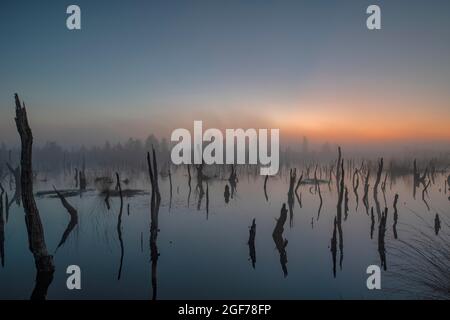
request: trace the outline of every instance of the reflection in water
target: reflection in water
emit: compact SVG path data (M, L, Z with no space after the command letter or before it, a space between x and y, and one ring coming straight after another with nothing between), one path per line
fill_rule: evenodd
M147 160L150 179L152 188L151 201L151 215L150 238L151 269L152 296L152 300L156 300L157 296L157 265L159 254L157 244L157 238L159 230L158 223L158 218L161 199L158 183L158 174L156 156L154 148L153 151L153 166L150 160L150 153L147 154ZM201 173L201 170L198 171Z
M197 210L199 210L201 209L201 205L203 198L205 194L204 187L203 188L203 183L204 182L200 181L197 183L198 199L197 206Z
M367 174L365 180L364 186L364 190L363 203L366 210L367 215L368 214L369 206L368 196L369 186L370 172L370 168L371 167L367 168Z
M429 207L428 203L425 198L425 194L427 194L427 190L431 183L430 179L427 184L426 183L422 192L422 199L426 206L428 211L430 211L430 207Z
M188 193L187 206L189 209L190 202L191 190L192 192L191 184L191 180L190 165L187 165L188 179L188 186L189 190Z
M58 191L57 191L55 187L53 187L55 192L63 205L68 212L70 216L70 220L55 251L65 243L72 230L74 229L78 222L78 214L75 208L69 204L63 195Z
M209 185L207 181L206 186L207 186L206 191L206 219L208 219L209 215Z
M387 270L386 256L385 241L386 224L387 218L388 208L385 208L384 212L382 214L379 225L378 236L378 249L380 257L381 263L381 267L385 270Z
M338 195L337 214L336 219L337 217L337 222L338 234L339 242L340 262L339 260L340 269L342 270L343 261L344 253L343 254L344 247L343 240L342 219L342 204L344 192L344 180L345 176L344 165L344 161L342 158L340 168L340 182L338 191L339 191Z
M371 222L370 235L370 239L373 239L373 235L375 227L375 220L373 207L371 207Z
M3 199L4 189L0 181L0 191L1 189L0 198L0 254L1 266L4 267L5 263L4 258L5 260L4 243L4 226L3 207Z
M349 188L345 187L344 204L344 220L346 221L348 217L349 208L348 204L349 200L348 193L348 189Z
M122 189L121 187L119 174L116 171L116 177L117 189L119 192L120 201L119 216L118 214L117 229L118 237L120 245L121 252L120 256L120 260L118 274L117 279L120 280L121 276L123 263L124 253L124 245L122 237L122 222L123 204L123 200Z
M381 180L381 176L383 168L383 158L381 158L378 164L378 168L376 178L375 184L373 190L373 195L375 203L377 215L378 217L378 221L380 221L381 217L381 209L380 204L378 198L378 187Z
M302 208L301 193L299 195L298 190L302 182L303 176L303 170L302 172L295 188L295 193L297 200L299 204L299 207Z
M224 196L225 203L228 204L230 199L230 189L228 185L228 183L225 187Z
M267 187L267 182L269 177L270 176L266 175L264 181L264 193L266 201L267 203L269 199L268 200Z
M53 271L38 271L36 277L35 282L36 280L35 286L32 292L31 299L32 300L45 300L46 298L48 289L53 280Z
M293 179L295 171L285 166L282 175L268 178L264 176L259 176L253 172L241 170L242 166L237 168L240 179L240 189L233 202L233 208L213 200L222 198L222 192L226 201L230 201L231 193L229 177L230 172L228 167L218 169L212 166L205 166L203 170L210 178L203 179L204 183L196 189L194 184L193 192L198 196L202 188L204 189L203 199L206 199L206 217L208 218L210 209L214 214L214 218L205 224L201 222L204 218L202 209L202 214L196 214L197 197L190 210L186 210L186 197L189 190L181 186L191 183L185 179L191 174L186 174L184 168L178 169L171 166L173 183L177 190L173 195L172 214L166 215L170 206L169 196L170 180L162 179L161 192L165 200L162 204L156 194L156 180L152 184L152 194L150 199L143 196L134 198L127 201L128 205L133 205L133 215L129 215L130 223L123 224L122 218L127 215L119 213L123 210L117 211L119 217L108 215L100 216L96 214L87 216L83 215L87 210L79 211L86 219L92 219L105 225L105 233L109 231L109 236L105 236L108 247L111 243L111 230L113 241L118 235L121 248L120 265L116 265L119 253L116 247L116 255L103 255L104 248L89 248L92 240L89 233L85 233L88 237L81 237L79 242L73 244L65 240L73 236L74 231L77 226L73 226L73 231L68 227L64 233L63 240L59 244L67 246L64 256L69 255L79 259L81 251L83 256L99 253L99 255L105 258L105 263L113 266L112 274L108 278L119 278L122 284L118 287L117 283L110 286L107 281L99 283L111 297L120 297L122 292L114 292L115 288L128 287L136 290L136 294L142 296L152 294L152 299L173 298L189 296L189 292L183 291L186 284L202 283L204 280L196 269L198 263L203 264L208 258L210 254L214 255L218 248L231 249L235 250L239 243L216 243L210 239L225 239L224 235L228 234L233 228L229 230L228 226L234 226L245 225L249 227L248 240L247 244L242 244L241 249L247 250L247 256L251 266L250 268L239 269L240 263L231 263L224 267L233 268L237 265L236 276L232 281L220 279L220 277L207 277L215 281L214 285L221 286L226 290L250 276L259 280L264 278L264 288L273 287L280 278L280 264L283 274L287 277L288 273L287 262L287 247L288 241L284 238L289 238L289 242L296 243L309 243L310 249L307 253L313 252L313 256L306 256L305 259L310 259L317 268L317 274L329 273L329 264L323 263L330 255L324 251L325 255L320 254L321 250L328 250L320 246L324 241L328 244L332 259L332 276L324 278L324 289L315 296L335 298L334 293L326 293L327 289L335 287L338 269L343 267L343 253L344 249L343 234L344 223L346 228L346 238L356 242L352 246L346 245L346 269L351 270L360 265L361 261L371 264L374 253L382 259L382 267L386 268L386 256L389 252L390 262L390 272L399 261L393 258L391 247L387 247L391 244L388 240L384 249L383 223L386 229L385 219L378 225L376 218L376 201L371 203L372 207L366 220L364 213L364 206L360 206L359 211L352 211L352 216L345 221L349 214L349 207L356 208L348 201L355 199L358 192L362 198L362 189L358 190L359 186L363 187L365 178L370 167L373 173L370 181L371 187L376 180L377 162L369 163L360 170L355 168L351 162L346 162L345 173L342 160L339 167L338 191L334 180L328 184L331 189L329 193L326 187L321 187L321 184L328 182L321 179L322 174L320 170L324 170L327 177L329 172L333 172L333 178L336 170L336 165L332 171L329 165L323 169L315 163L309 163L310 175L314 175L314 180L305 175L305 180L298 176ZM174 257L181 256L186 257L178 251L180 247L171 245L172 241L168 240L178 237L184 241L193 241L190 238L191 232L204 227L205 242L201 241L196 243L205 254L198 260L189 262L189 267L182 269L193 278L186 277L186 283L176 284L171 272L161 272L163 267L167 271L165 263L171 264ZM443 199L441 190L437 193L437 186L431 184L428 188L430 207L435 207L440 216L430 216L426 219L434 223L435 230L431 235L438 240L446 232L445 213L438 211L439 201L445 200L444 205L448 204L447 193ZM399 179L400 183L394 182L392 190L396 191L386 193L388 203L393 200L393 225L389 224L388 228L393 228L393 237L397 238L398 216L401 212L397 212L399 194L402 198L405 193L410 195L412 187L410 172L406 177ZM131 273L121 278L121 269L125 267L123 243L129 243L136 240L136 251L131 251L127 246L127 263L133 263L129 266L138 271L140 267L145 268L151 276L152 293L148 293L150 286L147 282L147 289L134 285L139 277L140 272ZM286 219L292 218L293 214L287 217L288 211L293 212L295 203L290 204L293 193L298 198L293 200L301 205L299 187L307 184L307 188L303 195L303 211L308 214L301 215L297 213L295 217L296 227L291 230L285 230L287 223ZM138 252L145 252L144 244L145 230L136 230L135 225L141 225L143 220L148 219L148 210L151 214L150 232L148 240L150 245L149 251L151 258L150 262ZM292 257L292 243L290 254L289 269L291 278L295 272L295 278L309 283L308 276L299 272L305 260ZM279 287L277 292L270 292L267 297L273 297L274 295L285 296L289 298L297 298L306 293L288 285ZM58 213L58 207L52 207L50 196L39 196L37 205L53 210L45 213L45 222L48 223L47 218L52 216L60 219L61 217ZM79 209L90 204L90 198L98 200L94 192L87 191L81 199L76 198L73 203L67 194L68 193L60 191L72 204L76 204ZM48 286L51 276L46 278L45 274L39 273L33 297L42 296ZM256 221L258 217L258 227L260 231L268 228L273 230L272 239L265 237L258 238L258 265L259 271L255 273L256 263ZM286 200L286 191L289 187L288 198L281 211L275 226L271 217L272 205ZM370 223L370 237L378 240L378 245L372 253L366 249L371 247L372 242L367 236L358 239L361 229L368 228ZM260 188L264 181L267 185L268 180L271 180L270 190L265 190L265 193L270 192L270 203L266 203L269 197L263 199ZM353 284L346 284L342 289L343 295L352 298L355 287ZM159 229L165 221L169 226L178 223L184 221L178 228L164 228L163 238L160 237L158 242ZM139 172L139 178L132 180L143 186L148 184L148 175ZM65 293L61 293L62 289L56 289L59 286L54 286L55 290L51 290L50 297L65 298ZM409 241L407 233L402 230L401 240L392 242L394 246L402 246L402 241ZM251 288L243 289L238 294L251 298L255 291ZM61 229L53 228L50 235L51 239L59 240ZM404 215L402 221L404 226L413 225L410 215ZM11 219L8 229L13 234L17 219ZM89 168L88 174L91 184L97 172ZM230 210L235 210L244 213L239 215L225 215ZM267 253L276 254L270 260L260 259ZM133 232L126 232L128 226L140 234L140 240L138 233L134 239ZM150 166L154 178L161 177L160 173L156 174L157 170ZM43 188L38 190L46 190L51 183L42 183L38 186ZM168 254L168 258L160 260L160 250ZM191 298L195 299L203 294L199 292L192 292ZM220 263L211 262L216 270L221 271ZM422 201L419 199L410 205L424 206ZM385 181L380 182L382 191L386 183L387 175L383 173ZM7 253L13 252L9 247L11 243L7 239L6 244ZM89 298L99 298L98 293L89 293ZM159 209L162 215L161 225L158 225ZM69 250L69 246L79 247L83 250ZM111 199L119 194L111 189ZM368 293L363 297L379 297L372 293ZM72 174L64 182L70 181L72 187L73 185ZM104 206L102 196L96 205ZM128 197L128 190L124 189L121 195ZM114 208L115 200L111 200L111 206L115 211L119 207ZM436 181L441 181L444 185L443 179L436 175ZM316 212L322 223L316 223ZM211 294L223 295L222 290ZM150 211L148 208L147 201L151 199ZM273 253L273 243L275 243L277 251ZM137 255L137 259L130 256L133 252ZM62 180L50 180L60 184ZM378 231L378 238L374 233L376 227ZM294 188L292 193L292 181L295 181ZM410 197L405 197L405 205ZM4 296L8 296L9 292L3 292ZM231 220L232 224L221 224L222 222L229 223ZM6 277L0 271L0 277ZM64 227L67 222L63 217ZM16 211L16 205L11 209ZM328 225L332 229L324 228ZM239 255L234 257L240 260ZM100 170L113 170L102 168ZM372 195L370 189L369 199ZM10 262L9 256L5 258ZM6 279L7 285L11 283ZM167 167L162 173L167 172ZM444 181L448 177L446 173ZM37 181L41 181L38 175ZM177 191L180 184L180 192ZM350 188L353 188L354 196ZM189 216L183 214L189 212ZM60 222L56 219L56 225ZM157 266L160 270L157 274ZM356 278L350 275L350 279ZM194 180L196 174L194 169ZM60 175L54 178L59 179ZM338 250L341 255L338 257ZM209 190L209 185L213 186ZM18 208L16 212L21 212ZM289 237L285 232L289 232ZM329 233L333 234L329 238ZM325 234L322 232L327 229ZM80 215L79 222L82 219ZM251 224L247 225L249 220ZM213 187L217 184L217 188ZM7 268L4 272L8 272Z
M286 267L287 259L286 247L288 243L287 239L283 239L284 225L287 219L287 212L286 205L283 203L281 210L279 219L277 220L275 228L274 228L272 236L280 256L280 263L285 277L288 275L287 266Z
M353 190L355 195L356 205L355 211L359 210L358 209L359 201L358 189L359 185L359 172L357 168L356 168L353 174L352 180Z
M428 171L428 168L426 168L423 174L424 175L421 175L417 166L417 162L415 158L413 164L413 197L415 200L416 194L416 190L420 185L421 183L425 188L425 182Z
M170 164L168 168L169 185L169 213L172 207L173 188L172 181L172 176L170 168Z
M9 216L9 212L11 204L9 203L8 198L8 194L5 190L5 213L6 223L8 222Z
M231 189L231 199L233 199L234 194L236 190L238 180L236 172L236 169L235 165L231 165L231 172L228 180L229 180L230 185Z
M256 228L255 219L253 219L252 224L249 229L249 238L248 242L249 250L249 257L251 261L253 269L254 267L255 269L256 259L255 240L256 232Z
M394 238L397 239L398 239L397 229L398 217L397 205L398 199L399 198L398 194L395 194L394 202L393 204L394 212L393 217L394 221L393 228Z
M337 220L335 216L334 221L334 223L333 232L331 240L330 250L332 254L333 273L334 278L336 278L336 263L337 245L337 233L336 229L337 225Z
M439 235L439 232L441 228L441 222L438 214L435 215L434 224L434 230L436 235Z
M295 169L290 169L290 175L289 186L288 197L289 215L290 219L289 220L289 224L292 229L293 225L293 217L294 211L293 213L294 201L294 187L296 180L296 169L294 168Z

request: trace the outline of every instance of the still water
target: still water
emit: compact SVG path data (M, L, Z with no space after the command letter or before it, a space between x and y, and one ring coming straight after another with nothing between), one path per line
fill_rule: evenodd
M177 167L172 172L172 201L168 177L159 177L162 200L159 212L159 231L157 241L159 256L155 270L157 292L156 299L377 299L410 297L388 289L397 287L396 277L389 277L392 267L403 262L388 250L401 240L406 241L414 234L416 228L425 228L433 223L436 213L443 219L449 219L449 202L444 183L448 173L439 173L427 189L426 204L422 199L422 188L413 196L413 180L411 175L387 181L386 192L379 191L379 206L388 208L385 239L387 270L382 272L382 290L368 290L366 286L366 268L371 264L381 265L378 249L378 218L372 240L370 236L371 219L362 202L363 186L360 182L358 210L351 182L351 175L346 175L349 201L348 217L342 221L343 241L343 259L341 268L337 256L336 277L333 276L333 262L330 247L338 198L335 182L320 184L323 205L318 216L320 200L313 184L302 184L298 190L302 205L295 199L291 221L289 212L283 235L287 242L286 251L285 276L280 260L280 254L271 236L283 203L287 202L289 183L289 172L285 169L278 175L267 180L268 202L263 192L264 178L239 167L237 188L227 204L223 193L229 180L219 177L208 181L208 209L205 195L200 202L194 176L190 198L186 167ZM70 217L58 198L37 195L36 200L44 227L47 247L54 256L56 270L47 295L47 299L152 299L152 267L150 248L150 185L146 173L133 173L121 172L121 178L131 181L122 189L141 189L147 193L124 198L124 209L122 218L123 264L119 280L121 249L117 228L120 198L111 196L109 211L101 193L94 189L66 199L78 210L79 222L64 244L56 250ZM34 288L36 272L32 255L29 250L23 208L12 203L5 229L5 265L0 270L0 299L28 299ZM75 188L72 176L39 176L35 184L35 192L51 190L53 185L60 189ZM73 264L81 266L81 290L68 290L66 286L66 267ZM255 251L256 259L254 269L249 254L249 228L254 218L256 223ZM399 196L398 209L397 240L393 235L393 203L396 192ZM372 188L374 181L373 176L370 182L369 207L375 206ZM12 191L6 188L11 197L14 191L14 185Z

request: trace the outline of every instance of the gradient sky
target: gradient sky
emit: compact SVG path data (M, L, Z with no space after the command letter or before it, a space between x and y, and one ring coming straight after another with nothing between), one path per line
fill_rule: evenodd
M19 141L13 121L14 115L13 94L17 91L26 103L37 143L53 140L68 145L101 144L107 139L113 142L131 137L144 138L150 133L168 136L173 129L180 127L192 128L194 119L203 120L206 127L230 128L245 127L280 127L282 137L301 137L305 135L316 141L349 142L422 141L450 141L450 0L337 1L323 0L299 1L236 0L92 1L40 1L2 0L0 6L0 36L2 40L0 56L0 140L13 145ZM70 31L65 28L66 6L77 3L82 9L82 31ZM366 7L371 4L379 4L382 10L382 31L369 31L366 27Z

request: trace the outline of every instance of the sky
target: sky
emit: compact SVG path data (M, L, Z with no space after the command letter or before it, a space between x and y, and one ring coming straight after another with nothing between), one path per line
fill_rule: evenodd
M306 135L311 141L361 144L402 142L415 143L450 142L450 2L446 0L421 1L413 0L374 1L286 0L197 0L131 1L99 0L43 1L1 0L0 7L0 140L8 144L17 144L19 140L15 127L13 94L17 92L26 104L36 143L41 144L52 141L71 146L100 144L125 140L130 137L145 139L150 133L168 137L174 129L182 127L192 130L194 120L203 120L204 127L229 128L279 128L282 139L300 140ZM382 30L371 31L366 28L366 8L371 4L380 5L382 15ZM70 31L66 28L66 9L72 3L81 7L82 30Z

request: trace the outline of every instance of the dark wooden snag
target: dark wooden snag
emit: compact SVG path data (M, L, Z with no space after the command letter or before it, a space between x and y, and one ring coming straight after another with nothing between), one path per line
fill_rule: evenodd
M25 104L22 105L17 94L15 94L16 116L15 120L17 129L21 139L21 177L20 175L22 200L25 213L25 219L27 230L30 250L33 254L37 271L36 286L31 299L45 299L47 290L53 278L53 274L55 269L53 262L53 257L48 253L45 241L44 232L39 213L33 194L32 148L33 138L31 129L28 122Z

